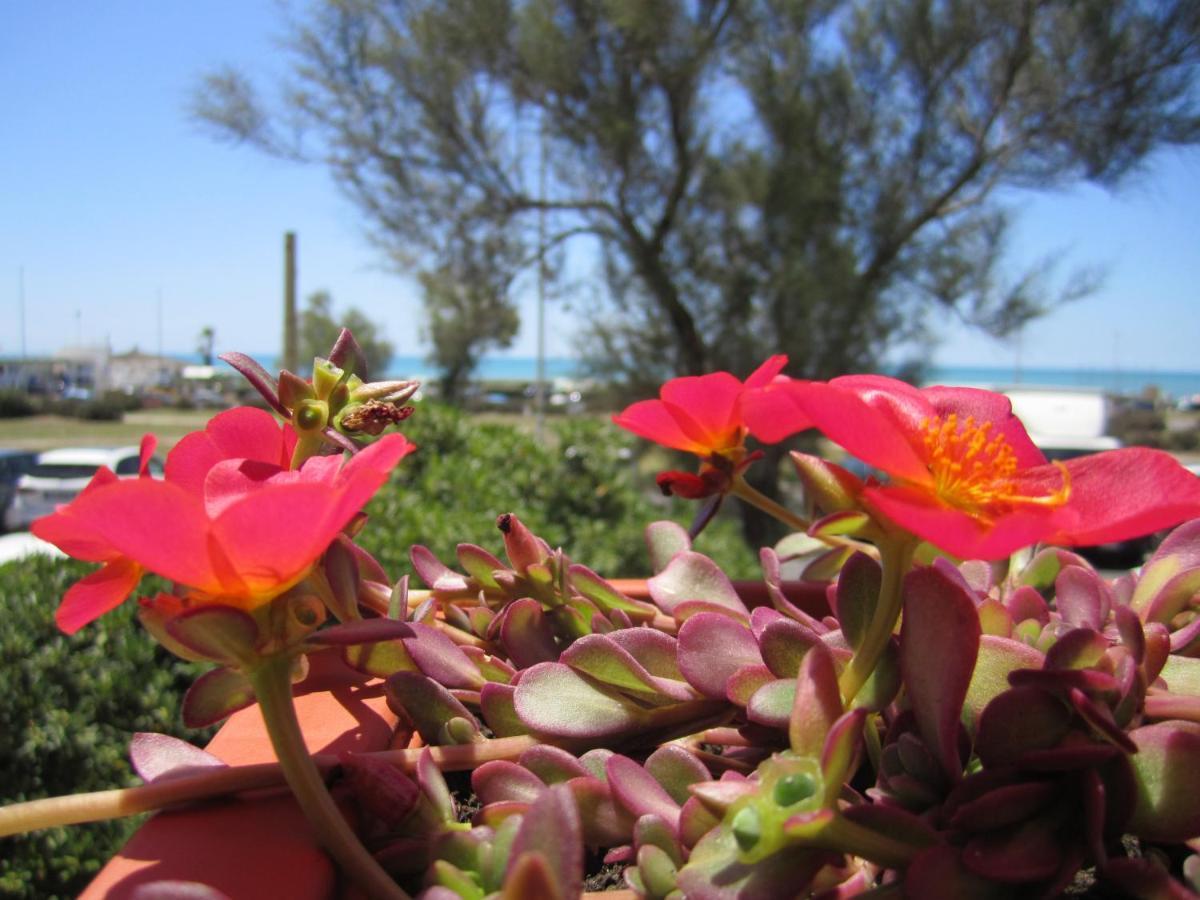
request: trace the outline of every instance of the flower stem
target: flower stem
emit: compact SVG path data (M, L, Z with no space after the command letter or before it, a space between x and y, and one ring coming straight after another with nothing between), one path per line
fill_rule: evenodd
M734 479L730 493L747 503L759 509L796 531L807 533L812 524L810 520L800 516L753 488L742 476L738 475ZM877 550L871 545L840 535L814 534L814 538L830 546L856 550L864 552L873 557L877 557Z
M320 772L307 751L293 705L290 680L290 661L286 656L278 655L266 659L261 666L249 673L266 727L285 778L310 824L315 830L322 845L349 876L353 878L372 898L408 900L408 896L380 866L357 838L330 795Z
M882 584L876 608L862 641L840 678L839 685L844 703L848 707L874 671L893 633L902 608L902 585L916 547L916 541L907 537L895 538L889 537L881 542Z

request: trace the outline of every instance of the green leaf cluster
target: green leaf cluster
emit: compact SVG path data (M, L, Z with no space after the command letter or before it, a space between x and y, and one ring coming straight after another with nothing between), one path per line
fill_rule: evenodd
M441 559L454 559L456 544L467 541L500 553L502 542L494 522L501 513L516 512L532 531L604 577L644 577L652 574L643 533L648 522L671 518L686 524L694 512L694 504L658 496L651 478L637 471L636 442L605 420L569 419L553 422L541 440L517 426L475 420L447 407L422 403L403 431L420 449L403 461L390 481L366 508L372 520L357 541L377 556L393 579L411 571L407 549L415 543L425 544ZM719 519L700 537L697 547L720 561L732 577L757 577L758 565L732 520Z
M0 567L0 694L0 803L135 784L127 758L127 745L134 731L167 732L202 744L208 734L182 729L179 711L183 693L200 668L171 657L135 622L135 606L129 603L70 637L58 631L52 614L67 587L93 567L71 561L34 557ZM90 825L50 829L0 840L0 896L19 898L74 898L136 827L137 818Z

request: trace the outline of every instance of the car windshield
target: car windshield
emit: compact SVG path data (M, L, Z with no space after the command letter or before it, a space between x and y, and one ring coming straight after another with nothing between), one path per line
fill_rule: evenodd
M41 463L34 466L29 473L32 477L60 479L74 479L89 478L97 471L98 466L94 464L69 464Z

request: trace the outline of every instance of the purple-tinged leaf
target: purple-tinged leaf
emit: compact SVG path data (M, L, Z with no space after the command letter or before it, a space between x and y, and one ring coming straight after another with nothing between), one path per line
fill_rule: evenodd
M615 753L606 763L606 772L609 788L615 801L636 818L651 814L658 816L670 826L673 831L678 831L680 806L649 772L633 760Z
M358 802L373 816L393 830L398 830L416 808L422 794L417 784L397 766L369 754L343 753L339 760L345 779Z
M902 677L921 736L940 761L947 776L953 781L961 776L962 765L958 755L958 728L961 712L976 665L981 639L981 630L973 599L964 583L940 568L916 568L904 580L904 610L900 641L900 660Z
M999 601L993 598L986 598L977 605L977 614L980 623L981 633L1007 638L1012 636L1014 622L1012 616L1004 605Z
M1183 656L1193 657L1200 646L1200 617L1197 617L1181 628L1171 633L1169 643L1171 653Z
M896 806L879 803L858 803L846 807L841 811L844 818L858 825L915 847L923 848L933 846L940 842L941 837L925 819Z
M532 852L511 859L502 889L496 896L501 900L525 900L534 896L541 900L567 900L569 895L563 893L556 880L555 874L548 860L543 855ZM464 889L453 892L456 897L461 897L465 893L469 896L470 887L474 887L473 882L464 879Z
M1065 549L1051 547L1038 552L1019 575L1019 584L1027 585L1044 592L1051 589L1060 571L1067 566L1074 565L1088 567L1087 562L1079 555Z
M410 626L406 623L394 619L384 618L372 618L345 622L310 634L306 640L310 643L326 646L350 646L413 637L415 629L424 626Z
M1004 603L1014 622L1019 622L1031 619L1045 625L1049 620L1049 608L1041 594L1033 587L1026 585L1021 585L1005 598Z
M532 803L547 789L547 785L536 776L518 764L504 760L492 760L482 764L473 771L471 777L471 786L483 805L496 802L509 801Z
M1181 722L1164 722L1136 728L1128 734L1138 748L1138 752L1129 757L1135 777L1136 801L1132 817L1127 826L1128 831L1146 840L1165 843L1182 841L1200 835L1200 768L1195 764L1200 757L1200 725Z
M426 742L430 744L443 743L446 736L443 732L443 727L447 721L457 718L472 723L476 721L471 712L443 686L422 674L413 672L398 672L389 677L385 685L385 691L389 705L406 713Z
M329 352L327 360L335 366L347 372L357 375L361 381L368 382L369 380L365 356L360 346L349 329L342 328Z
M957 570L967 586L979 596L986 596L995 583L993 568L990 562L979 560L967 560L958 565Z
M1063 702L1049 692L1036 687L1015 687L998 696L986 706L979 718L975 750L986 767L991 768L1014 764L1030 751L1055 747L1070 729L1070 715Z
M560 662L584 674L653 705L659 705L692 699L697 695L685 681L659 678L650 674L633 656L608 635L588 635L576 641L560 655Z
M656 844L643 844L638 847L636 858L636 869L626 869L626 876L636 874L645 889L640 894L650 897L665 897L675 890L678 869L682 864L682 859L676 860L666 851Z
M608 759L616 752L605 747L599 747L587 751L579 757L580 764L594 777L607 783L607 775L606 768Z
M522 882L521 870L527 859L543 860L549 875L548 885L555 892L550 895L565 898L579 897L582 893L583 871L583 847L581 822L571 791L566 785L556 785L547 789L530 807L520 826L511 846L503 896L515 900L549 896L540 892L530 893L531 882Z
M495 588L499 587L494 575L495 571L507 568L498 558L484 549L476 545L468 543L461 543L457 545L456 552L459 563L469 576L473 578L481 585L486 588Z
M751 610L749 625L756 640L761 643L763 633L768 625L774 622L788 619L784 614L771 607L760 606Z
M453 571L444 564L424 545L414 545L410 551L410 559L415 571L430 589L453 594L469 592L470 587L466 579L459 573Z
M395 640L348 646L344 648L343 657L348 666L369 675L385 678L399 671L417 671L417 667L401 640Z
M607 615L617 610L624 611L633 621L646 622L654 618L656 611L652 605L635 601L623 594L607 581L585 566L573 563L567 570L572 587L598 607Z
M719 825L721 820L711 812L699 797L691 796L684 802L680 813L679 838L684 846L690 848L696 845L704 836L708 832Z
M764 663L779 678L794 678L801 667L803 660L811 648L821 643L820 636L799 623L785 618L781 618L765 627L759 640L759 647Z
M1100 633L1089 628L1076 628L1061 635L1055 643L1047 652L1044 666L1046 670L1086 669L1098 664L1110 645L1109 641Z
M652 675L662 678L674 680L684 680L678 665L677 639L656 629L645 627L632 627L613 631L607 637L629 653Z
M962 804L956 808L950 822L951 827L969 832L986 831L1016 824L1032 817L1059 798L1061 789L1059 785L1047 780L1035 780L1000 786L983 794L978 798Z
M557 660L560 652L552 624L544 614L540 604L532 598L523 598L508 605L500 615L500 639L512 663L519 669L525 669L537 664Z
M491 628L496 616L493 610L485 606L473 606L466 610L471 633L484 638Z
M645 538L649 554L651 570L656 574L663 571L677 554L690 551L691 541L686 530L673 521L666 520L650 523L645 530Z
M772 728L784 729L788 727L791 711L795 703L797 683L795 679L778 679L764 684L755 691L746 703L746 714L749 721Z
M663 571L648 580L647 584L652 600L670 616L678 605L686 601L701 601L723 607L743 616L750 615L728 577L711 559L696 552L686 551L675 555Z
M859 509L858 499L864 487L862 480L845 468L822 458L792 450L790 456L805 489L805 497L815 504L817 508L826 513Z
M255 662L258 639L258 625L248 613L232 607L215 605L190 608L166 621L166 630L169 636L197 655L227 665L241 665Z
M789 742L792 750L801 756L816 756L821 752L831 728L843 712L835 665L831 652L821 644L812 648L805 656L797 676L795 696L788 723Z
M725 699L727 681L738 670L749 665L763 665L757 642L748 628L722 615L714 613L702 613L687 620L680 629L678 637L678 661L680 670L689 683L703 695L713 699Z
M677 867L683 864L685 855L675 829L660 817L654 814L640 816L635 822L633 828L633 845L637 848L654 847L667 853Z
M1090 858L1102 869L1108 860L1105 837L1106 827L1114 823L1106 823L1107 801L1105 784L1095 769L1084 770L1080 781L1079 790L1082 795L1084 835L1084 842ZM1122 823L1115 823L1114 834Z
M798 622L816 633L821 634L828 630L825 625L812 615L795 604L786 595L783 588L780 560L775 550L768 548L762 548L759 554L765 585L773 606L776 610ZM822 586L805 584L805 587L821 593L822 606L826 606L824 591Z
M414 623L410 626L415 636L402 641L410 656L422 672L445 687L478 690L487 682L478 668L465 653L438 628L424 624Z
M465 645L458 648L470 661L487 681L493 682L510 683L517 671L506 661L501 657L489 655L483 648Z
M698 800L715 816L719 818L724 817L730 807L739 800L758 792L758 782L741 776L731 778L723 776L721 780L698 783L691 786L690 790L693 796Z
M851 647L856 648L860 645L877 605L882 583L882 573L879 563L862 553L855 553L847 561L838 580L835 594L836 614L843 634Z
M638 705L614 692L603 689L565 665L547 662L538 664L524 671L515 691L514 704L519 719L526 728L535 733L554 737L599 740L628 736L643 729L649 723L649 714Z
M726 683L726 697L730 702L742 707L746 707L755 693L761 688L779 680L769 669L762 665L750 665L742 668L729 677Z
M503 535L506 554L513 568L520 573L525 573L532 567L542 565L551 555L551 550L545 541L533 534L517 515L512 513L503 513L497 519L496 525Z
M590 775L573 778L565 783L574 796L583 826L585 844L592 847L605 846L611 847L628 841L634 822L633 816L614 802L607 782Z
M138 732L133 735L129 747L130 761L135 772L146 783L194 773L206 769L227 767L226 763L209 753L187 742L169 735L156 733Z
M1020 768L1036 773L1066 773L1106 765L1116 759L1124 758L1123 752L1111 744L1094 742L1085 736L1071 735L1062 745L1043 750L1032 750L1024 754L1019 761Z
M941 843L921 852L906 869L904 875L904 896L926 900L962 900L967 897L976 900L1009 900L1011 892L1007 886L994 883L979 877L968 870L963 864L958 849Z
M519 759L520 765L527 769L548 785L566 781L579 777L587 777L591 774L574 756L566 751L552 745L540 744L523 752Z
M1093 569L1076 566L1067 566L1061 570L1055 581L1056 606L1065 621L1073 627L1100 630L1107 621L1112 602L1110 592L1100 577Z
M452 795L443 775L434 760L431 752L427 746L419 756L416 768L417 782L425 796L429 800L441 821L448 823L456 821L456 813Z
M236 711L252 704L256 699L251 682L234 669L220 667L204 673L188 689L182 702L182 717L185 725L190 728L206 727L220 721Z
M1068 694L1071 703L1076 711L1094 730L1101 737L1128 753L1137 753L1137 748L1124 731L1114 720L1111 712L1107 707L1097 703L1082 691L1072 688Z
M1148 684L1153 683L1155 679L1159 677L1169 659L1173 659L1170 648L1170 634L1166 626L1161 623L1147 623L1143 625L1146 642L1146 649L1143 667Z
M1148 601L1143 611L1136 603L1138 596L1136 592L1134 609L1139 611L1144 620L1150 622L1156 621L1169 624L1175 617L1188 608L1196 594L1200 592L1200 568L1193 568L1181 572L1168 580Z
M805 565L800 576L802 580L810 582L834 581L853 552L850 548L835 547L822 554L818 555Z
M1009 676L1015 670L1040 668L1045 660L1042 653L1020 641L981 634L978 656L964 703L963 710L964 722L970 732L974 731L979 717L985 707L995 698L1010 689Z
M750 900L807 896L810 884L819 871L840 858L837 854L821 850L800 849L775 853L753 864L741 862L738 845L731 829L717 828L708 833L694 848L687 864L680 870L676 880L678 888L688 900Z
M744 625L749 625L749 616L723 605L701 600L690 600L682 602L675 606L671 614L679 625L691 618L702 613L714 613Z
M1141 664L1145 658L1146 652L1146 637L1140 618L1127 606L1118 604L1113 607L1115 625L1122 644L1126 647L1135 662Z
M984 833L971 838L962 850L962 862L969 870L993 882L1004 883L1032 882L1052 878L1057 874L1066 850L1061 841L1057 823L1052 820L1033 819L1012 828Z
M1018 670L1010 673L1009 680L1013 686L1034 686L1065 695L1068 690L1075 688L1088 693L1119 695L1121 684L1115 677L1095 669L1037 669L1033 670Z
M528 733L528 728L522 724L521 718L517 714L515 699L516 688L509 684L499 684L495 682L488 682L479 690L479 711L487 725L498 738L506 738Z
M835 722L828 733L821 755L821 767L825 785L824 805L829 806L834 804L845 782L849 781L857 767L864 723L868 715L866 710L859 708L846 713Z
M690 752L678 744L665 744L657 749L647 758L644 768L657 781L676 803L681 805L691 798L690 785L710 780L712 776L706 767Z
M252 357L239 352L227 352L218 357L235 369L254 387L273 410L285 419L291 419L291 412L280 403L276 379Z
M354 544L345 534L338 534L326 550L322 560L322 566L330 592L325 602L339 622L350 622L361 618L358 607L358 599L360 576L358 561L353 549Z
M1172 694L1186 695L1192 697L1200 697L1200 658L1171 655L1165 662L1160 672L1160 676Z
M855 510L845 510L828 514L813 522L808 530L807 534L814 537L833 537L860 534L863 528L871 523L871 518L867 513Z

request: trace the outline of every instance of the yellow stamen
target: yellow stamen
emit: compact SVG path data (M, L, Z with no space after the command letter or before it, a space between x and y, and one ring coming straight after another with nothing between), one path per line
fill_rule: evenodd
M1015 453L1003 434L991 434L992 422L977 425L971 416L960 422L956 413L943 418L926 419L921 424L921 435L925 448L927 461L937 494L945 503L986 519L1000 507L1023 505L1057 507L1065 503L1070 495L1070 475L1062 463L1054 462L1062 476L1062 485L1050 495L1032 496L1019 492L1017 478L1019 467Z

